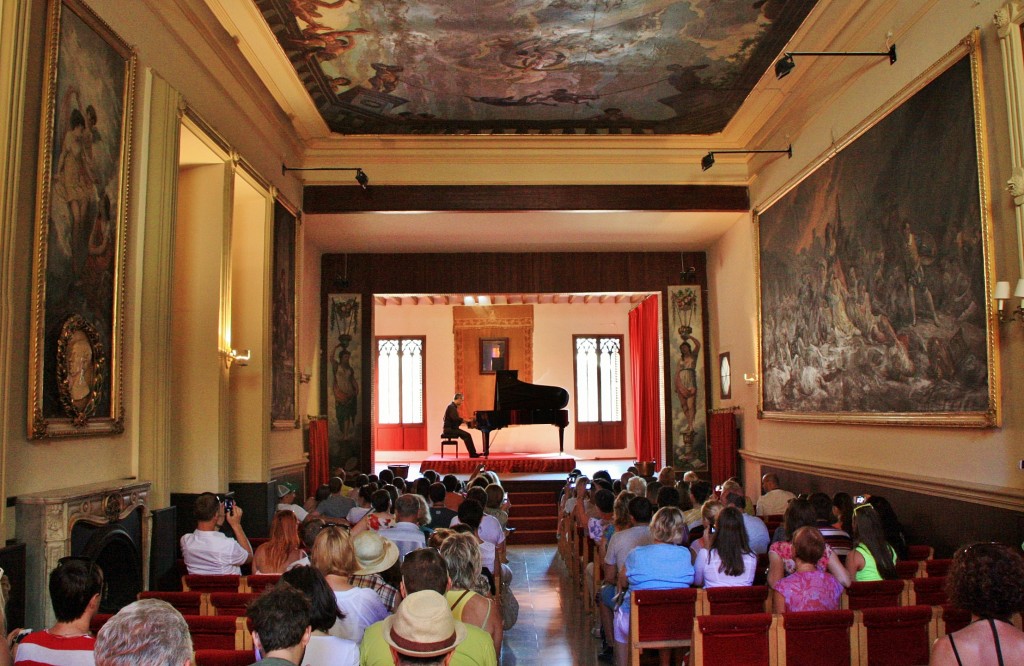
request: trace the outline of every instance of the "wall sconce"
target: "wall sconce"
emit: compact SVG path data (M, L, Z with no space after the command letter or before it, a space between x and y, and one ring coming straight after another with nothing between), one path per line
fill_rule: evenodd
M326 167L298 168L288 167L282 163L282 175L284 175L289 171L355 171L355 179L364 191L368 189L369 179L366 173L360 167Z
M744 373L743 378L746 384L749 386L756 384L758 381L758 377L756 374L752 374Z
M701 166L703 171L709 170L715 163L714 155L719 154L740 154L763 153L785 153L790 159L792 156L792 146L790 145L787 149L771 150L724 150L710 151L701 159Z
M1024 322L1024 277L1018 280L1013 297L1022 299L1020 304L1017 308L1008 310L1006 308L1006 302L1010 297L1010 286L1008 281L1000 281L996 283L995 292L994 297L997 303L998 311L998 319L1001 323L1017 319Z
M233 364L237 364L240 366L247 366L251 358L251 350L247 349L238 350L234 349L230 349L229 351L223 351L221 352L224 356L225 367L230 369Z
M781 79L788 75L795 66L793 56L876 56L888 56L891 65L897 61L896 45L894 44L885 52L784 52L782 58L775 63L775 74L777 79Z

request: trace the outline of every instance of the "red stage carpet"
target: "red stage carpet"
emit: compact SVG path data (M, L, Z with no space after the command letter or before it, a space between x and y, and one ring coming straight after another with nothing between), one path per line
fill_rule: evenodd
M491 457L471 459L465 456L458 458L449 456L444 458L434 455L420 463L420 470L433 469L441 474L459 474L468 475L476 471L481 464L485 464L487 468L498 473L567 473L576 466L576 460L572 456L544 454L505 454L497 455L492 453Z

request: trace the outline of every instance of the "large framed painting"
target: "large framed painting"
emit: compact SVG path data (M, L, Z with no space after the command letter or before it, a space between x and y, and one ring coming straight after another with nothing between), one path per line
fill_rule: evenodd
M701 471L708 468L707 398L704 354L706 354L703 332L703 305L700 285L668 286L670 367L672 387L670 394L671 422L669 437L672 455L670 464L677 469Z
M274 203L273 252L272 262L273 276L272 322L272 392L271 421L272 429L293 429L299 427L297 412L298 377L296 371L297 345L296 326L297 298L297 251L298 213L279 199Z
M47 23L44 91L39 160L37 209L33 264L33 287L28 429L30 438L69 437L123 432L123 416L120 357L123 333L123 294L128 194L128 183L135 56L128 46L83 3L76 0L49 0Z
M328 413L329 458L331 467L342 467L348 470L355 469L360 463L360 448L364 395L360 382L362 375L362 357L361 294L328 294L327 309L328 329L325 349Z
M759 414L763 418L851 423L982 427L998 425L998 377L993 313L989 299L992 262L979 56L976 34L968 37L939 63L839 143L836 150L801 181L757 213L761 388Z

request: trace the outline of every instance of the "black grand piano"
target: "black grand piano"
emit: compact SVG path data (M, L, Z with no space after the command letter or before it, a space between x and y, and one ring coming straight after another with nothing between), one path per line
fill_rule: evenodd
M474 417L475 427L482 432L484 441L483 456L489 456L490 435L492 431L511 426L539 424L549 424L557 426L559 430L559 451L564 453L564 430L568 423L568 411L566 407L569 400L569 395L565 388L531 384L518 380L518 370L497 370L496 375L494 402L494 409L487 411L476 411Z

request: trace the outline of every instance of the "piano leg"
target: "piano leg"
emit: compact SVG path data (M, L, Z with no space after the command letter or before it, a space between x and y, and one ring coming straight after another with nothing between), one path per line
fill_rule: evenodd
M484 445L483 450L483 458L489 458L489 450L490 434L491 434L489 430L483 430L482 432Z
M559 427L559 446L560 454L564 454L564 427Z

